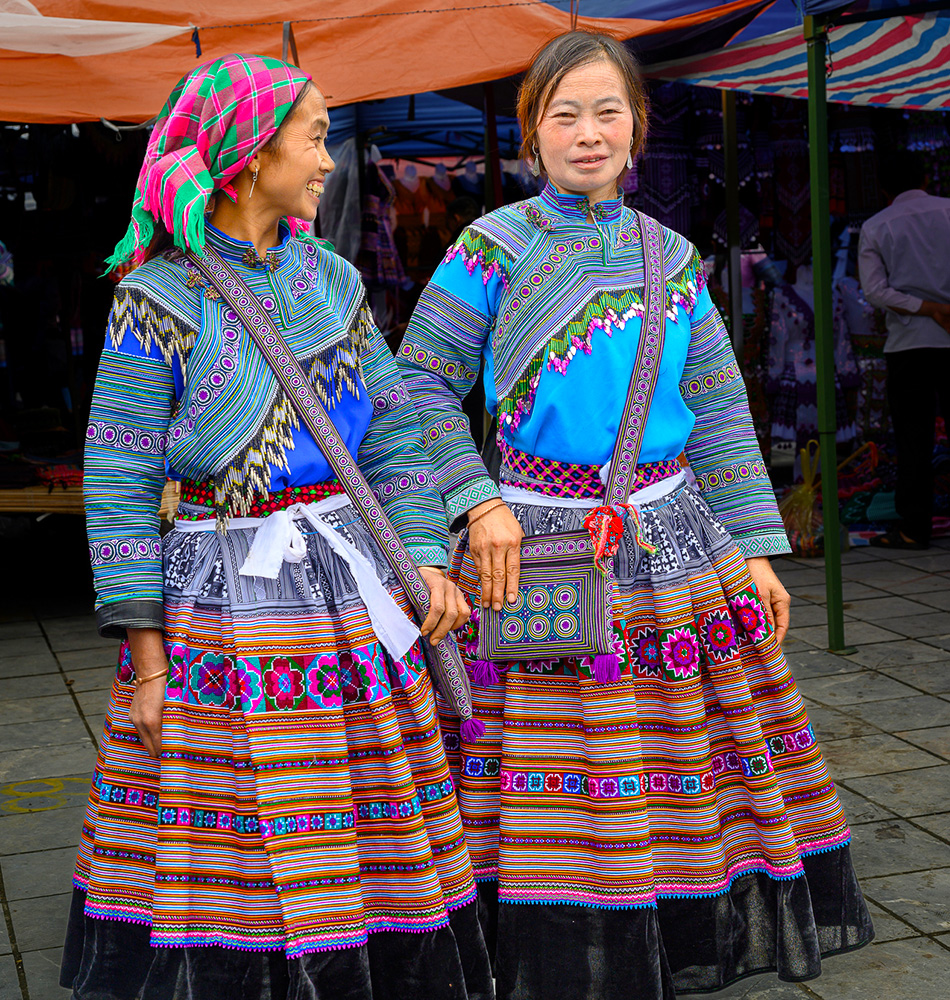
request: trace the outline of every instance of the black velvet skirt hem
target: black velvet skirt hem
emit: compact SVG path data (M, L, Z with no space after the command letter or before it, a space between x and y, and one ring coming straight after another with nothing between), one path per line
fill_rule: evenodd
M89 918L84 913L85 893L74 888L59 983L72 991L72 1000L354 1000L494 1000L489 959L480 927L477 902L450 911L448 926L423 933L384 931L371 934L366 945L314 953L288 960L282 950L252 951L217 946L156 948L150 946L150 928L145 924Z
M595 909L562 904L509 904L498 900L497 882L479 881L480 908L486 940L494 957L497 1000L673 1000L676 996L716 993L747 977L774 972L786 982L804 982L820 976L823 959L861 948L873 939L873 927L846 847L803 857L804 877L777 881L760 872L736 877L727 893L706 897L659 899L656 909Z

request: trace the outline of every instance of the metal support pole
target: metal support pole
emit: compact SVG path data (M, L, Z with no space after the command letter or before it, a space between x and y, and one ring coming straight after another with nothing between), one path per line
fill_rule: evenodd
M739 179L737 118L736 113L736 92L725 89L722 93L724 164L727 229L727 243L731 337L733 346L739 366L743 368L744 340L743 310L742 306Z
M839 509L838 505L832 292L832 276L826 78L826 22L818 17L805 16L804 32L807 48L808 83L808 132L810 163L810 189L814 282L814 302L818 420L823 507L827 621L829 650L840 653L847 651L844 632Z
M293 64L299 67L299 57L295 38L293 30L293 23L286 20L283 24L282 57L284 62L290 61L287 56L291 55Z

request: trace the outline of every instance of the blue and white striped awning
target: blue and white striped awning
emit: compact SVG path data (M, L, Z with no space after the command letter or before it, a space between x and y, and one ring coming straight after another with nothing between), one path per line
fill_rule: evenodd
M863 105L888 106L922 110L950 108L950 14L896 17L829 28L827 93L829 101ZM801 28L794 28L699 56L648 66L645 71L652 77L678 80L695 85L799 98L808 97L806 47Z

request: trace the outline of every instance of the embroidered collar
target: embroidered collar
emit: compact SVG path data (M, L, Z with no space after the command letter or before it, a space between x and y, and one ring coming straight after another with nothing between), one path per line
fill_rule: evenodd
M206 242L224 259L233 266L236 264L252 269L268 267L272 272L291 258L289 248L293 239L290 229L285 223L280 222L278 234L280 241L279 245L267 250L265 257L261 257L254 246L249 242L236 239L224 233L206 221Z
M532 200L541 219L552 217L548 226L542 224L540 228L547 228L558 221L585 222L590 213L599 224L618 222L621 217L623 203L620 197L601 201L591 205L585 195L563 194L557 191L549 182L538 197Z

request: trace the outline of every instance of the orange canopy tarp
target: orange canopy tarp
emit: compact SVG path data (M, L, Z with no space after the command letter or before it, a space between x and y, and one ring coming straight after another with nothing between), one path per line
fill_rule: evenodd
M43 16L197 26L202 53L198 61L192 39L184 34L131 51L95 56L71 57L3 50L0 37L0 121L69 122L103 118L122 121L145 121L156 114L176 81L199 63L237 51L281 56L284 21L292 20L301 65L324 92L331 106L448 88L502 78L526 70L534 53L547 41L570 28L570 15L537 0L328 0L321 2L257 0L253 3L215 0L132 0L122 5L91 0L36 0ZM762 0L737 0L670 20L577 18L578 27L604 31L622 40L700 25L729 13L760 5Z

